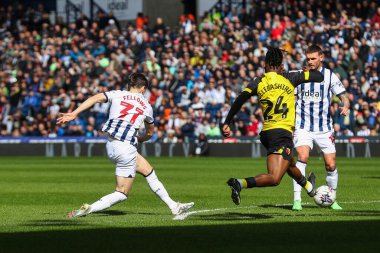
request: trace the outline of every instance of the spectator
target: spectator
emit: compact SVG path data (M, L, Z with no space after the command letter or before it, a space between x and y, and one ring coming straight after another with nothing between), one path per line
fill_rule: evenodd
M219 137L221 136L221 132L219 127L218 127L214 121L212 121L206 131L206 135L209 137Z
M370 130L366 124L363 124L360 129L357 133L357 136L361 136L363 137L370 136Z
M166 143L176 143L178 142L178 138L175 135L175 131L173 129L169 129L167 132L167 136L165 138L164 136L163 142Z
M185 141L194 140L196 136L195 135L195 126L191 117L189 117L186 119L186 123L182 125L181 129L182 137L183 137Z
M380 24L380 7L378 7L374 16L372 17L371 22L371 27L374 27L376 23L377 24Z
M196 139L193 153L194 156L207 156L209 152L209 146L207 138L205 134L204 133L200 133L197 140Z
M250 116L250 121L248 125L246 130L247 134L245 135L252 136L257 136L261 130L262 126L262 123L256 118L256 114L255 116L254 114Z
M340 127L340 132L357 133L365 123L373 136L379 132L380 93L379 78L380 66L378 62L380 55L380 7L378 2L355 4L355 12L349 2L340 0L333 4L322 5L318 2L289 1L286 9L273 8L273 6L284 6L277 0L267 2L254 0L250 12L243 8L231 8L226 5L212 13L206 13L198 25L193 15L183 15L179 21L180 27L174 29L165 25L165 18L158 17L150 30L148 26L148 18L139 12L135 21L122 27L112 13L107 14L99 11L94 21L82 15L67 27L59 17L56 24L50 24L47 13L41 8L28 10L29 20L24 20L14 11L7 12L7 8L0 9L1 20L0 43L0 97L1 123L7 127L1 133L8 136L36 135L40 136L95 135L108 113L108 104L94 108L79 119L79 124L62 127L49 126L46 122L53 122L58 111L67 112L95 93L122 88L128 84L126 78L130 72L137 71L146 74L151 81L150 100L154 106L158 133L154 141L163 141L166 129L173 129L179 142L185 137L194 139L202 132L212 129L209 125L223 121L231 104L239 93L255 78L263 73L263 60L267 46L279 46L287 51L285 69L290 70L301 69L304 61L303 52L310 42L320 44L325 52L327 66L340 76L352 104L350 115L346 117L339 116L339 105L334 105L334 120ZM253 96L238 114L232 127L235 136L241 135L258 136L263 121L257 99ZM88 117L94 117L95 123L89 123ZM192 125L187 120L188 116L192 118ZM289 17L296 17L293 22Z

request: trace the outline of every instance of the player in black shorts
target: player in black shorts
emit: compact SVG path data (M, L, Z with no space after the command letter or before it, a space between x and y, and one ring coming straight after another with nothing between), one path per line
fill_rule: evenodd
M292 152L288 152L293 150L293 139L292 134L288 131L281 129L270 129L272 130L262 131L260 134L260 140L261 142L267 150L267 154L281 154L284 159L290 161L291 161L292 157Z
M235 114L239 111L241 107L251 96L256 95L259 97L259 102L263 111L264 123L263 129L260 135L260 140L267 150L267 169L268 173L242 179L230 178L227 183L230 187L232 191L231 197L234 203L240 205L240 192L242 188L246 188L275 186L279 185L283 176L286 172L299 184L304 187L310 196L315 196L315 190L314 189L315 177L313 173L306 179L295 165L292 152L293 148L293 141L292 136L294 127L295 109L295 103L294 88L298 85L305 82L319 82L323 81L323 75L317 71L306 71L290 73L284 72L282 63L283 57L282 51L277 48L269 48L265 58L265 65L266 73L261 77L255 79L237 98L234 102L222 127L223 136L227 137L230 136L230 124Z

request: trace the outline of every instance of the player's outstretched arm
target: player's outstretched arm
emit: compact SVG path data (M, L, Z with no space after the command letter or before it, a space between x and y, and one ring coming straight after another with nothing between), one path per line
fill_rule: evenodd
M142 136L136 137L138 138L138 142L144 142L150 139L152 136L154 132L154 124L152 123L150 124L146 122L144 122L146 131L145 130L145 134Z
M57 123L60 124L61 124L72 121L73 120L82 112L93 106L94 104L98 103L102 103L107 101L107 99L103 92L93 96L84 101L77 109L70 113L62 113L58 114L60 115L57 119Z
M305 80L305 81L312 82L322 82L324 79L324 77L322 73L316 70L311 70L304 72ZM305 78L308 76L308 79ZM303 81L302 83L304 83Z
M249 99L251 95L249 92L245 91L243 91L236 99L232 105L230 110L222 127L222 133L225 137L229 137L230 135L230 128L229 126L232 120L235 115L240 109L245 102Z
M316 70L307 70L309 71L293 72L286 72L281 74L288 79L295 87L303 83L312 82L322 82L324 79L324 77L321 72L320 72Z

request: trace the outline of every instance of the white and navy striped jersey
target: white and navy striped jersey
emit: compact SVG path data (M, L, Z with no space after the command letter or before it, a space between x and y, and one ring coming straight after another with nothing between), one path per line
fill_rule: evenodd
M302 84L297 87L295 91L297 97L296 104L296 116L295 129L305 129L312 132L325 132L333 130L332 125L333 124L330 109L332 95L340 95L346 92L344 86L335 74L329 69L322 67L321 72L324 76L324 81L320 83L311 82Z
M144 121L150 124L153 124L153 111L151 106L144 96L138 93L133 93L126 91L117 90L115 91L105 92L104 94L110 104L109 115L107 122L103 125L102 131L107 133L114 138L124 142L125 141L129 141L133 145L137 145L137 140L136 136L139 128Z

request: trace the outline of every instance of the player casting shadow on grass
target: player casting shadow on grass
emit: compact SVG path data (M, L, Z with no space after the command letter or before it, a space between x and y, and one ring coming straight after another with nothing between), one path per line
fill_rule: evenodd
M323 67L324 54L321 48L316 45L310 45L306 51L306 60L309 68L313 70L319 70L324 76L324 81L321 83L308 82L297 87L296 119L294 137L294 144L298 154L298 160L296 165L304 176L309 157L309 153L313 148L313 142L319 147L323 154L326 172L326 184L336 191L338 184L338 170L336 166L336 151L334 137L334 133L332 124L333 120L331 116L330 107L331 98L333 94L339 98L343 105L341 108L341 115L346 116L349 114L349 108L350 104L346 95L346 91L343 85L336 75L330 69ZM294 193L294 200L292 210L298 211L302 211L301 196L301 188L297 183L293 181ZM336 210L341 210L341 207L336 200L329 208Z
M257 78L251 83L246 88L237 98L234 102L222 127L222 132L225 137L229 137L231 133L230 126L234 116L251 96L256 95L259 97L259 102L263 111L264 123L263 129L260 134L260 140L267 150L267 169L268 173L242 179L230 178L227 183L230 187L232 192L231 197L235 204L239 205L241 200L240 195L241 189L246 188L276 186L280 184L282 178L286 172L300 185L305 188L309 196L315 196L315 191L314 187L315 181L315 177L313 173L306 179L295 165L292 152L293 147L293 134L295 114L295 103L294 90L298 85L307 81L314 82L319 82L323 81L323 77L321 73L317 71L306 71L290 73L283 71L283 52L277 48L269 48L265 58L265 67L266 73L261 77Z
M108 140L106 145L108 158L113 161L115 165L116 187L114 192L103 197L91 205L85 203L79 210L75 210L66 215L69 217L78 217L104 210L127 199L133 183L136 172L136 166L140 169L140 173L146 176L148 183L151 188L170 208L173 214L179 214L192 207L194 203L179 204L171 200L162 184L158 179L149 163L143 157L138 155L136 146L139 142L143 142L149 140L153 134L154 129L153 120L153 111L151 106L143 95L148 86L148 81L143 74L134 73L129 76L128 92L119 90L102 93L90 97L71 113L61 114L57 120L58 124L62 124L72 121L82 112L90 108L97 103L111 102L109 118L102 129L108 136ZM137 135L139 129L144 121L146 133L142 136ZM135 164L139 161L139 165Z

